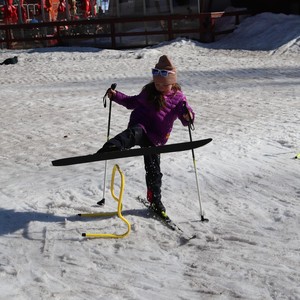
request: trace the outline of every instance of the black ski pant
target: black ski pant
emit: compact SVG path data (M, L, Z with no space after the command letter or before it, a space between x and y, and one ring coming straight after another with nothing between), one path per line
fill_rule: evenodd
M148 155L144 155L144 160L146 175L145 174L147 189L147 198L149 202L155 202L161 200L161 196L162 174L160 168L160 154L150 154ZM114 145L120 149L127 149L131 148L136 145L143 147L154 146L152 142L148 138L143 128L138 125L128 127L125 131L124 131L114 137L107 142L103 147L104 148L110 145Z

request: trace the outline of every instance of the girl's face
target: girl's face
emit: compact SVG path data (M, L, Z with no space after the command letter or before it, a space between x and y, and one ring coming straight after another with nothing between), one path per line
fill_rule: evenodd
M163 94L169 94L167 93L171 92L172 88L172 84L168 85L166 85L159 83L155 83L155 88L160 92Z

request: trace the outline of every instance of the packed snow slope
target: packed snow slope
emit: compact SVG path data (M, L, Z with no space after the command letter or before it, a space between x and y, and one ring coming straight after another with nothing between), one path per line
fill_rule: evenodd
M26 300L45 299L83 300L90 299L162 299L256 299L300 299L300 184L299 175L300 161L294 158L300 151L299 125L300 121L300 17L269 14L263 14L245 20L233 34L214 44L206 45L182 39L144 49L118 51L87 48L58 48L11 51L1 50L0 61L17 54L20 63L1 67L0 122L1 126L0 217L0 299ZM162 54L168 54L177 67L179 83L196 113L195 129L192 133L193 139L213 138L213 142L195 151L197 172L199 179L201 202L209 223L200 222L198 197L191 151L161 155L163 175L163 201L171 218L187 232L196 234L197 238L185 243L178 235L153 218L135 197L146 194L143 161L141 157L109 161L107 165L107 179L105 191L106 205L100 208L96 203L103 198L105 163L101 162L65 167L53 167L50 160L71 156L95 153L107 139L108 108L103 107L102 96L113 81L118 84L117 89L131 95L139 93L142 87L151 80L150 70ZM111 170L118 163L125 176L125 188L123 200L123 213L133 228L125 239L87 239L81 236L81 232L104 233L123 233L127 226L117 218L79 218L78 213L116 211L117 204L111 197L109 189ZM111 136L126 128L130 112L114 103L112 109ZM169 143L189 141L189 134L187 128L176 122ZM114 188L118 192L119 182L118 177Z

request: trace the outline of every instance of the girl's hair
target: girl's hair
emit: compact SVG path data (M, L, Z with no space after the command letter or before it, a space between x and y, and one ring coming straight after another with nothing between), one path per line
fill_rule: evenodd
M156 89L155 86L154 82L152 81L143 87L143 88L141 89L146 91L148 96L147 100L152 103L155 107L156 110L159 111L163 108L165 107L165 100L163 94ZM172 91L174 92L174 96L175 95L177 91L181 91L181 88L179 84L177 83L176 83L172 85Z

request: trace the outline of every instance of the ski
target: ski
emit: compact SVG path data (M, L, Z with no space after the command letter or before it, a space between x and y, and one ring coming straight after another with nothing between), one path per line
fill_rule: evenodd
M87 163L99 161L124 158L129 157L140 156L153 154L168 153L188 150L193 149L204 146L212 141L212 138L205 139L189 142L178 143L158 146L147 147L126 149L121 151L117 151L98 153L80 156L70 157L55 160L51 161L53 166L64 166L78 164Z
M145 207L149 209L155 218L158 219L170 229L179 233L180 237L184 238L184 240L188 241L192 239L196 238L196 236L195 234L191 235L192 234L186 234L185 231L180 228L167 214L161 214L154 210L150 204L145 198L138 196L137 199L140 203L142 203Z

